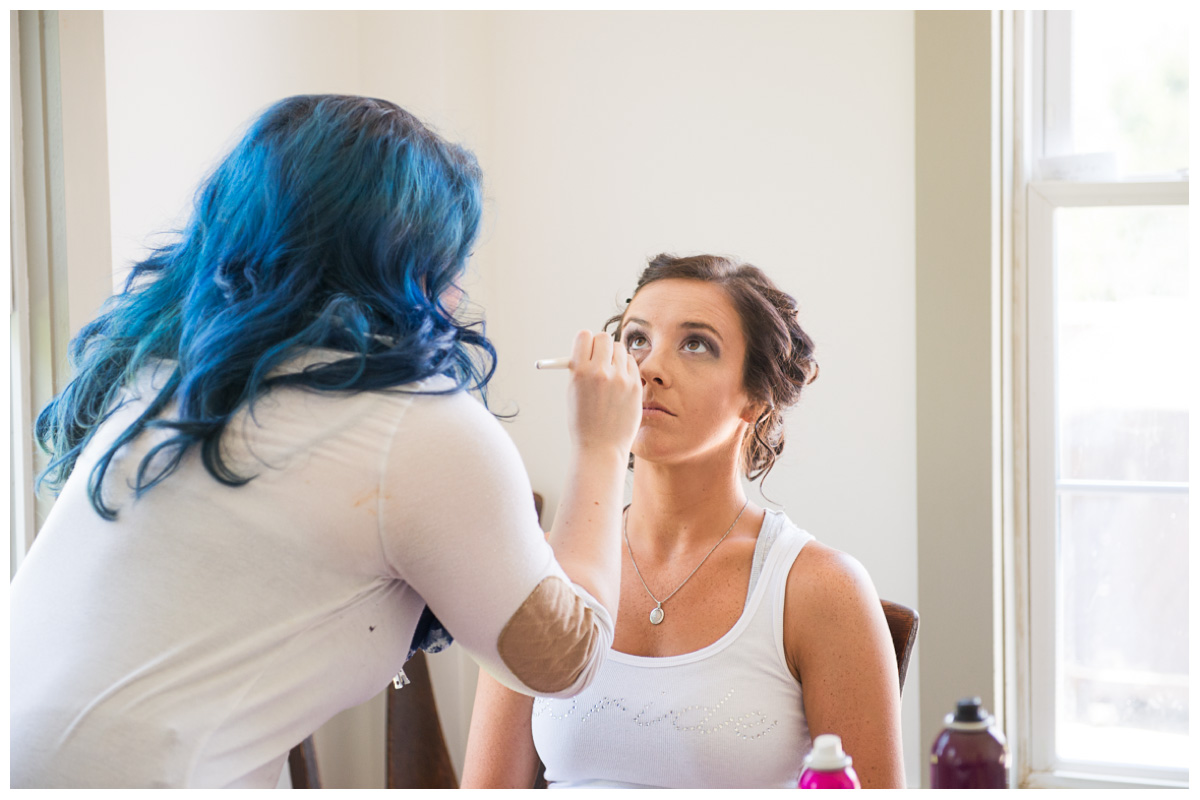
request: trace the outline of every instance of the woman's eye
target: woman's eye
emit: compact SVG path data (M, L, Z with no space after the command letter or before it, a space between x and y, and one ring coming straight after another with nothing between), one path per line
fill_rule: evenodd
M689 339L684 345L684 349L686 352L697 353L703 353L708 352L709 349L707 343L702 340L696 339Z
M641 334L631 334L626 337L625 341L626 347L630 350L639 350L643 349L649 345L649 341L647 337Z

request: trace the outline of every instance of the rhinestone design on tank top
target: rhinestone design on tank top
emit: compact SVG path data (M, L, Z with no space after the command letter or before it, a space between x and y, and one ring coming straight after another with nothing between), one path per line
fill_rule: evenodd
M742 616L722 638L698 650L673 656L647 657L612 650L593 685L574 698L535 698L531 718L535 746L546 768L546 779L558 788L630 787L795 788L811 740L803 710L803 690L789 670L783 648L783 617L787 574L810 535L794 526L781 512L768 511L758 535Z
M676 709L668 709L655 717L654 702L645 704L630 720L637 725L644 728L667 723L677 731L704 734L717 733L727 728L740 739L747 740L762 738L778 726L777 718L768 722L768 716L760 711L751 711L710 723L723 707L735 695L736 689L729 688L721 700L713 706L691 705ZM612 698L605 696L590 705L578 720L581 724L596 714L611 711L628 715L630 711L622 698ZM534 701L533 717L545 716L558 721L564 721L572 717L578 708L577 701L573 700L570 707L561 715L553 714L550 702L541 697ZM687 716L697 711L707 712L703 717L689 725L681 724L688 721Z

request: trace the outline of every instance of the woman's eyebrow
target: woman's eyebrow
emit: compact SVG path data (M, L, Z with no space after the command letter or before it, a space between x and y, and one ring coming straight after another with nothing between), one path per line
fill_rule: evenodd
M719 340L723 342L723 338L717 330L712 326L706 323L700 322L689 322L682 322L679 327L687 329L705 330L710 332Z

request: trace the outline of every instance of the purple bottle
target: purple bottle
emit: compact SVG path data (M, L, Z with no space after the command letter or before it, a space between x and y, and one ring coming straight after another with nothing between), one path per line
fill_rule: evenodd
M804 768L798 783L798 789L857 789L861 788L858 778L851 765L852 759L843 751L840 737L834 734L823 734L814 739L812 751L804 758Z
M975 697L959 700L954 714L946 716L946 726L933 743L930 761L930 786L934 789L1008 789L1007 769L1008 765L1008 752L1004 736L994 724L994 720L981 705L981 698Z

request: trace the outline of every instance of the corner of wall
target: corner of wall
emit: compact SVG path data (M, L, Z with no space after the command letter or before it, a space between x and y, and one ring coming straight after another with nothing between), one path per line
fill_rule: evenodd
M995 622L996 512L994 433L998 401L994 381L994 195L992 162L994 127L992 59L994 18L990 11L948 12L917 12L914 25L915 73L917 378L918 591L921 604L921 740L927 747L941 728L943 716L961 696L980 696L987 707L994 708L997 658Z

